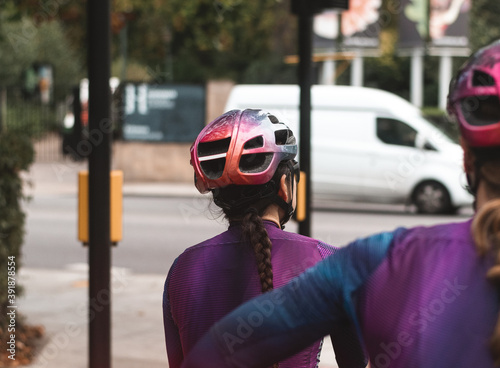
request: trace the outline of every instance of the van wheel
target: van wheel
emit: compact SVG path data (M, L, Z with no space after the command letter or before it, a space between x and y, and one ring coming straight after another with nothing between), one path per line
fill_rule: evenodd
M412 196L412 201L417 208L418 213L429 214L447 214L455 212L457 210L452 206L450 196L446 188L441 183L434 181L427 181L419 184L415 189Z

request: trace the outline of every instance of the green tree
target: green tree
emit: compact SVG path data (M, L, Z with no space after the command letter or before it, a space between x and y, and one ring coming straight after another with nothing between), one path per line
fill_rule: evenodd
M473 0L472 2L470 29L470 37L471 49L474 51L496 40L500 39L500 24L499 20L500 8L500 2L497 0Z
M63 29L58 21L45 22L37 26L29 17L23 17L19 20L9 21L0 25L0 60L0 80L3 86L20 86L23 72L37 62L44 62L52 65L54 72L54 90L60 94L55 97L63 97L69 88L76 83L83 75L80 62L65 36Z
M26 19L21 21L9 22L0 24L0 48L2 51L0 54L0 83L4 86L12 86L20 83L20 79L23 71L27 69L36 59L36 49L33 45L32 36L34 32L29 21Z
M231 0L171 0L166 2L134 0L113 0L112 5L113 17L113 57L116 61L120 56L120 34L128 34L128 56L130 65L144 66L146 78L161 80L173 78L175 82L203 82L210 77L230 78L238 82L259 79L260 70L266 70L262 80L270 80L271 71L277 70L277 74L291 71L275 61L283 56L296 53L296 18L290 14L290 0L259 0L255 1ZM49 2L51 6L37 0L4 0L10 17L28 14L36 24L53 19L59 19L63 25L64 31L81 60L85 62L86 2L65 1ZM472 4L471 21L471 45L474 50L500 37L500 24L497 19L500 9L499 0L473 0ZM391 67L399 80L407 68L404 64L402 71L398 63L402 60L394 57L397 36L398 0L383 0L382 7L394 16L385 18L381 34L383 54L379 65L388 72L379 76L391 75ZM384 79L378 82L376 72L368 72L366 83L393 86ZM115 20L119 14L127 14L126 21L117 27ZM173 68L173 75L167 75ZM269 63L269 69L264 68Z
M155 9L153 5L143 5L137 11L138 17L130 23L129 33L130 57L135 60L141 59L155 70L167 70L168 57L173 60L174 80L186 82L203 82L210 78L229 78L238 81L252 62L267 57L273 52L272 36L276 27L276 13L283 10L283 4L273 0L261 0L253 2L238 0L222 0L218 1L208 0L173 0L166 3L161 8ZM141 48L132 46L141 44Z
M289 0L259 0L250 2L241 0L172 0L167 2L134 0L114 0L112 4L112 27L113 33L112 56L115 61L121 57L121 38L126 32L128 48L127 58L130 65L142 64L148 72L147 77L158 80L173 80L177 82L204 82L210 78L230 78L238 81L242 79L246 69L254 62L260 63L268 59L274 64L276 54L283 55L295 49L295 38L293 30L296 22L290 13ZM86 2L56 2L57 6L49 9L36 0L19 0L18 13L27 14L38 24L57 18L62 22L65 33L80 54L81 59L85 60Z

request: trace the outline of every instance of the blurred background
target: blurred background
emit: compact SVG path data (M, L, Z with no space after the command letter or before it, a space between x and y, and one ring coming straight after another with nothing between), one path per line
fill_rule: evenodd
M224 100L232 84L297 84L297 19L290 11L290 1L265 0L256 2L229 0L146 2L130 0L114 0L112 4L112 72L115 88L127 82L155 84L187 84L200 86L205 93L206 113L203 120L209 121L223 110ZM443 111L439 101L439 66L443 55L452 55L452 69L456 70L468 53L500 36L500 26L496 16L500 5L494 0L432 0L430 11L422 0L352 0L348 11L342 12L340 23L338 13L320 15L315 23L314 56L315 83L344 85L355 84L387 90L411 101L411 75L413 50L423 46L423 88L421 100L413 98L429 114L440 117ZM3 0L0 16L0 69L1 125L22 127L37 140L50 133L64 134L64 118L71 107L74 87L81 85L86 76L86 27L87 17L85 1L56 0L45 2L30 0L11 1ZM123 114L116 114L116 137L123 138ZM186 140L185 136L164 138L171 140ZM440 18L447 18L439 24L439 14L451 10ZM426 32L426 15L430 22L430 31ZM359 72L359 58L362 58L362 73ZM85 91L79 96L85 104ZM66 129L72 124L66 118Z
M165 1L113 0L112 5L112 58L110 88L113 97L112 116L113 139L112 166L124 172L124 238L113 251L113 365L126 368L166 366L161 310L162 284L173 260L184 249L222 231L226 227L205 198L200 196L192 186L193 174L189 162L189 147L203 126L223 112L233 87L243 84L298 84L297 16L291 14L291 0L173 0ZM87 26L93 15L87 13L87 2L74 0L1 0L0 5L0 290L0 338L5 339L9 322L4 318L8 301L7 261L14 256L19 286L16 290L19 310L25 317L17 319L17 361L2 353L0 366L65 367L86 367L87 283L87 250L77 241L77 172L88 169L86 159L100 138L88 130ZM447 85L468 54L500 37L499 0L350 0L347 11L326 11L314 17L313 66L314 84L364 86L392 92L415 105L423 114L453 138L458 134L445 115ZM404 205L397 206L316 202L312 236L340 247L354 238L400 226L428 225L452 220L458 216L423 216L406 211ZM328 345L320 367L328 368L337 366ZM471 216L471 208L458 213L459 219ZM286 230L297 231L295 222Z

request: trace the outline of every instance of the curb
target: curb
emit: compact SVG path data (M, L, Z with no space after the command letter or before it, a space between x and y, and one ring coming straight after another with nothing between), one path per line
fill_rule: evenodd
M28 172L23 172L22 176L24 183L24 194L29 197L46 196L78 196L78 172L87 169L86 164L76 163L64 164L66 163L34 163ZM205 197L198 192L192 183L158 182L125 182L123 185L123 195L129 197L137 196L158 197L182 197L186 198L201 197Z

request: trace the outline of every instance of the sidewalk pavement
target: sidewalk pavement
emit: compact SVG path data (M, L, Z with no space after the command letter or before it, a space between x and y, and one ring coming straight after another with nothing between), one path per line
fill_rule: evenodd
M88 317L89 311L88 288L88 266L82 263L63 270L23 268L20 272L20 284L25 288L24 295L18 302L19 312L28 318L26 323L45 326L45 334L36 358L29 368L88 368ZM164 341L161 304L164 275L143 275L131 274L123 269L112 269L112 289L111 306L112 366L120 368L161 368L168 367ZM101 300L92 301L90 310L97 310L110 301L108 296L103 294Z
M45 326L45 336L41 342L36 359L27 367L34 368L88 368L88 315L89 311L88 288L88 266L84 264L73 264L64 269L21 268L18 275L19 283L24 289L24 295L18 299L19 313L26 317L27 323ZM125 269L113 268L111 272L112 278L111 298L112 344L112 366L116 368L151 368L168 367L163 333L162 306L162 294L165 275L133 274ZM26 183L25 194L35 196L77 196L77 175L79 171L88 169L86 163L77 163L68 161L57 163L35 163L24 176ZM123 191L125 196L181 196L190 197L200 195L191 183L124 183ZM337 368L329 337L324 344L320 368ZM104 294L102 300L90 301L90 305L96 308L108 302Z
M67 160L62 162L46 163L36 163L32 165L29 172L22 174L26 182L25 189L25 194L34 196L38 195L47 196L77 195L78 191L78 172L88 170L88 166L86 162L75 162ZM124 182L123 191L123 196L181 196L186 197L201 196L192 183L181 182L177 183L172 182L168 183L162 182Z

